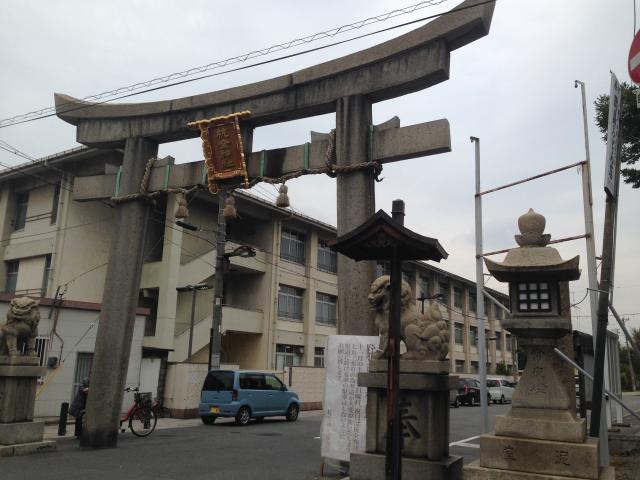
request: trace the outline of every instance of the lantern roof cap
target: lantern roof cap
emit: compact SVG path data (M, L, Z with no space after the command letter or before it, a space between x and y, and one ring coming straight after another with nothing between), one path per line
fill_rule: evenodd
M521 234L514 236L519 247L509 250L503 262L496 262L485 258L485 264L492 275L499 281L507 282L525 279L542 279L562 281L577 280L580 276L579 255L569 260L563 260L555 248L547 246L550 240L550 234L543 234L546 222L544 216L531 209L517 220Z

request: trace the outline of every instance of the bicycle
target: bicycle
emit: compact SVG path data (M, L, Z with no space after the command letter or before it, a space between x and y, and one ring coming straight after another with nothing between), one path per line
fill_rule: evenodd
M139 387L132 388L128 386L124 392L134 392L134 402L129 408L125 416L120 421L120 430L123 434L127 430L123 426L124 422L128 422L128 426L132 433L139 437L145 437L151 434L155 429L157 422L157 414L158 402L151 399L151 393L139 393Z

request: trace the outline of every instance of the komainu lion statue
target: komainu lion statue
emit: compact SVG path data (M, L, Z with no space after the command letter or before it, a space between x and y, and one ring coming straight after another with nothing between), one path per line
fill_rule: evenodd
M37 334L40 317L38 306L39 302L28 297L17 297L11 300L11 305L6 317L6 323L0 327L0 355L17 355L22 351L23 345L25 350L25 355L33 356L37 355L35 348Z
M405 344L407 352L401 356L404 359L431 360L444 360L448 354L449 338L449 329L447 323L443 319L437 304L431 302L427 313L423 314L417 309L409 284L403 280L401 291L401 339ZM374 358L387 358L389 323L390 289L390 277L386 275L378 278L371 284L368 300L376 312L375 324L380 334L380 342L379 351L374 354Z

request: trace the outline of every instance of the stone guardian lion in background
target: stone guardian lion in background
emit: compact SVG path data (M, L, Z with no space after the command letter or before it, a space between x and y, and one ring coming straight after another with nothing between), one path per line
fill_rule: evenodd
M407 351L402 355L402 359L423 360L444 360L448 354L449 336L449 329L447 324L444 320L436 303L431 302L428 311L423 315L417 308L408 282L402 281L401 296L401 340L405 343ZM374 354L374 358L385 358L389 355L387 351L388 343L390 295L390 277L386 275L378 278L371 284L368 300L375 312L375 324L380 334L380 342L379 351Z
M6 321L4 325L0 326L0 355L18 355L24 347L25 351L25 355L33 356L37 355L35 348L37 334L40 317L38 306L39 302L28 297L17 297L11 300L10 308L6 316Z

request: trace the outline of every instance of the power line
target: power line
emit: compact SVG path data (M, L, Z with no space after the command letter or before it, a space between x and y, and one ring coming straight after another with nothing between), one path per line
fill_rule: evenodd
M258 50L254 50L244 54L192 68L182 71L125 86L84 97L81 101L94 102L107 98L115 97L128 92L134 92L181 78L191 77L214 69L223 68L233 64L242 63L254 58L265 56L275 52L289 49L301 45L311 43L324 38L329 38L376 23L384 22L392 18L409 14L421 9L444 3L449 0L427 0L411 6L395 10L369 18L331 29ZM0 127L8 126L28 119L32 117L38 117L50 113L55 113L56 106L51 106L0 120ZM68 104L64 103L58 107Z
M256 63L190 79L184 80L131 93L115 97L102 101L67 109L59 113L65 113L90 108L116 100L127 98L204 79L251 68L291 58L321 50L353 41L413 24L465 10L496 2L498 0L486 0L486 1L458 8L445 12L425 17L357 36L344 40L309 49L299 52ZM26 123L54 116L57 114L55 112L21 119L29 114L23 114L8 119L0 120L0 129L19 124Z
M49 180L45 178L28 172L15 170L16 174L22 175L29 176L54 187L59 185L60 187L69 192L72 193L72 190L62 185L62 182L56 183ZM4 167L10 171L14 171L12 167L4 163L0 162L0 166ZM0 149L8 151L11 153L8 149L0 145ZM7 170L0 172L1 173L5 173Z
M7 148L3 148L0 144L0 148L13 154L17 156L27 160L33 163L39 162L39 160L28 154L20 150L19 149L3 140L0 139L0 143L4 145ZM50 165L44 164L45 167L63 174L68 173L56 167ZM17 166L11 168L24 167L25 164ZM5 172L0 172L1 173Z

